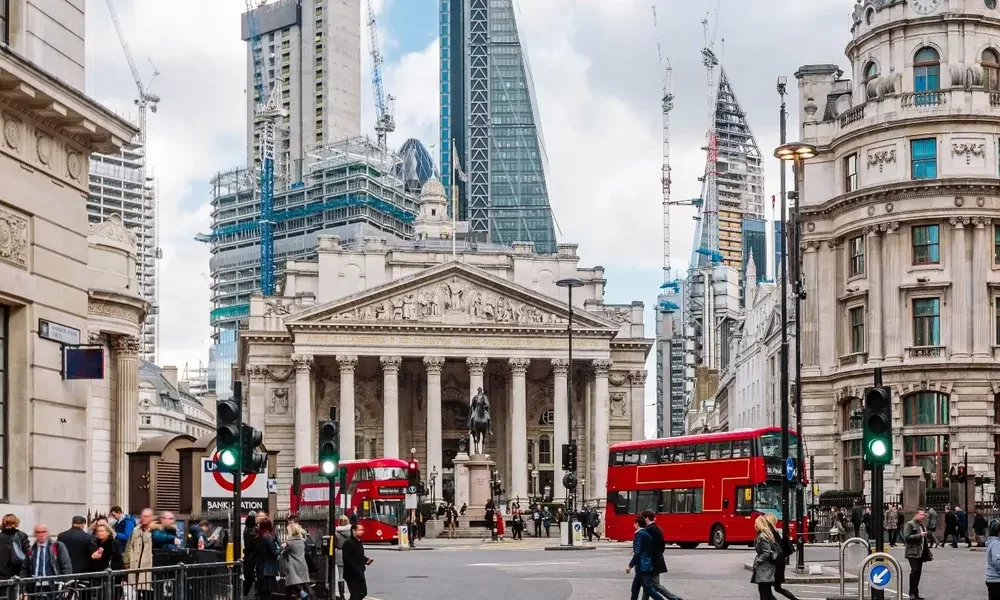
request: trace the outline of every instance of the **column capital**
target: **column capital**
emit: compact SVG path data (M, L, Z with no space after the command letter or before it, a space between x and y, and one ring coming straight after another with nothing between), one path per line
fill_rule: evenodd
M314 356L309 354L292 354L291 359L295 365L296 372L308 372L313 368L314 362Z
M640 387L644 386L647 378L647 371L643 369L641 370L633 370L629 371L629 375L630 385L633 387Z
M592 361L592 365L594 372L597 377L607 377L611 368L613 367L613 361L609 359L596 359Z
M353 372L358 362L358 355L337 355L336 359L340 367L341 372Z
M88 340L90 344L100 344L102 337L103 333L100 331L92 331L88 333Z
M566 359L553 359L550 361L555 376L567 376L569 367L569 361Z
M137 337L131 336L115 336L112 341L112 347L117 357L126 358L133 358L138 356L141 346Z
M986 225L992 224L992 219L988 217L981 217L972 217L971 220L972 224L978 229L984 229Z
M384 371L389 372L394 372L398 371L401 364L401 356L380 356L380 363Z
M950 224L956 229L962 229L971 223L972 219L968 217L951 217L949 220Z
M435 356L424 356L423 362L428 373L433 373L440 374L445 361L445 357Z
M898 233L900 225L898 221L893 221L891 222L883 223L878 225L879 230L887 234L894 234Z
M509 365L512 371L515 376L524 376L530 363L530 359L523 357L513 357L509 359Z
M873 237L877 237L880 231L878 225L869 225L864 227L863 232L866 236Z
M483 374L488 362L488 358L484 357L466 357L466 364L471 374L481 375Z

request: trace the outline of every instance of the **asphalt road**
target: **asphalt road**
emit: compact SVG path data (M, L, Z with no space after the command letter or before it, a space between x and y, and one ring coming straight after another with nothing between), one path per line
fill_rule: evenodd
M371 548L367 552L375 561L368 571L370 600L407 600L417 598L433 598L437 600L501 599L522 600L553 600L628 599L632 577L623 573L629 558L629 548L623 545L602 543L595 550L580 552L553 552L543 550L544 542L529 539L522 542L483 544L472 541L436 541L423 544L435 547L428 551L405 551ZM753 555L749 548L734 548L724 551L705 548L690 550L667 548L668 572L664 580L666 587L685 600L754 600L758 599L756 587L749 584L750 573L742 565ZM964 547L957 550L936 549L933 563L926 564L920 593L929 600L961 599L966 600L986 599L983 577L985 555L981 552L971 552ZM821 600L838 591L837 584L803 584L786 586L801 600ZM806 561L837 565L837 550L833 547L806 547ZM848 564L857 567L863 555L860 547L848 556ZM908 571L900 547L891 551L904 565L904 593ZM892 585L885 599L894 600L896 587Z

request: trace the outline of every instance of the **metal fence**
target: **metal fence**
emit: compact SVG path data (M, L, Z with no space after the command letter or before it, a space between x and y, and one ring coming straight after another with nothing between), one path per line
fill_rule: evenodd
M235 589L240 589L241 563L208 563L204 564L187 564L122 571L108 571L46 577L14 578L0 581L0 600L231 600Z

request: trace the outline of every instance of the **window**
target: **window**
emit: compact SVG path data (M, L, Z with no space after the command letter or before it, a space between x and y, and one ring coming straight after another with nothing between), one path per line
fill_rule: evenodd
M10 44L10 36L9 19L10 5L9 0L0 0L0 44ZM0 497L6 498L6 489L4 485L4 490L0 491Z
M538 440L538 463L545 465L552 464L552 455L551 440L548 435L541 435Z
M994 462L995 466L994 481L1000 481L1000 435L994 435ZM993 425L1000 425L1000 394L994 396L994 406Z
M871 61L866 64L863 74L864 84L870 82L876 79L879 74L877 64L873 61Z
M937 488L946 487L948 479L949 459L949 436L945 435L904 436L904 466L922 466L929 476L932 486Z
M844 489L849 490L863 490L863 470L862 439L843 441L844 457L843 461L844 483Z
M947 395L935 392L920 392L906 397L903 401L904 413L904 425L947 425L949 421L949 399Z
M859 186L858 165L858 155L855 153L844 158L845 186L845 192L852 192L857 190Z
M994 262L1000 264L1000 225L994 227Z
M365 458L364 454L366 449L366 441L363 435L355 435L355 459L361 459Z
M915 180L922 179L932 179L936 178L936 138L919 139L911 140L911 178Z
M702 512L702 494L703 492L701 488L683 489L663 490L661 493L659 512L668 513L693 513L697 514Z
M534 447L535 449L534 439L529 438L527 441L527 460L529 465L535 465L535 456Z
M935 91L940 89L940 61L938 52L932 48L928 47L924 47L917 52L914 57L914 92L920 92Z
M851 277L865 274L865 241L864 236L857 236L849 240L849 254L850 259L849 272Z
M940 298L926 298L924 299L914 299L913 304L914 338L914 346L940 346Z
M996 327L995 340L995 344L1000 345L1000 297L995 299L995 313L996 317L995 321Z
M861 423L860 419L856 419L852 420L851 417L856 414L860 417L863 404L861 398L851 398L842 404L842 426L844 431L853 430L861 430Z
M865 324L864 307L861 306L850 309L849 313L851 330L851 353L862 353L865 349Z
M917 265L926 264L936 264L940 262L939 251L939 225L912 226L913 264Z
M984 85L986 90L992 91L996 91L1000 90L1000 56L995 49L987 49L983 52L981 61L984 75Z

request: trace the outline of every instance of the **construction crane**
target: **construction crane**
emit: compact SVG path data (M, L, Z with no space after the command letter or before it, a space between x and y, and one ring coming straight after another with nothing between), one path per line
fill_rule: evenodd
M673 108L674 98L672 91L672 68L669 58L664 57L663 46L659 29L655 5L652 6L653 23L657 36L657 49L659 64L663 71L662 92L661 104L662 108L662 163L661 174L663 217L663 282L660 288L679 294L680 284L672 278L670 238L671 234L670 196L671 182L670 149L670 112ZM675 303L664 300L660 302L660 311L671 312L680 309Z
M106 0L106 3L138 91L138 96L135 100L138 109L140 142L145 150L146 134L146 114L147 108L155 114L157 107L161 97L148 91L159 72L154 67L154 72L148 84L144 85L135 63L129 46L126 40L113 0ZM143 161L143 181L145 181L145 161Z
M378 145L385 149L387 140L387 134L395 131L395 124L393 112L395 98L391 95L386 96L383 89L382 70L383 58L380 50L375 15L372 0L367 0L368 24L372 70L373 89L376 112L375 128Z
M260 134L259 157L260 161L258 185L260 212L258 223L260 234L260 288L264 296L274 295L274 272L273 205L276 120L286 114L282 107L282 90L280 82L269 90L265 77L265 69L263 64L260 35L256 21L255 9L264 5L266 0L260 1L255 7L253 0L246 0L247 20L254 79L253 94L254 118L256 123L260 123Z
M706 144L707 156L704 183L705 190L703 211L704 215L703 227L707 244L698 248L697 252L707 257L709 263L721 263L723 258L719 250L719 205L717 185L718 151L718 141L716 129L716 91L715 70L719 62L714 50L720 9L717 1L714 10L710 9L701 22L704 34L704 46L702 50L703 63L707 72L708 111L709 119Z

